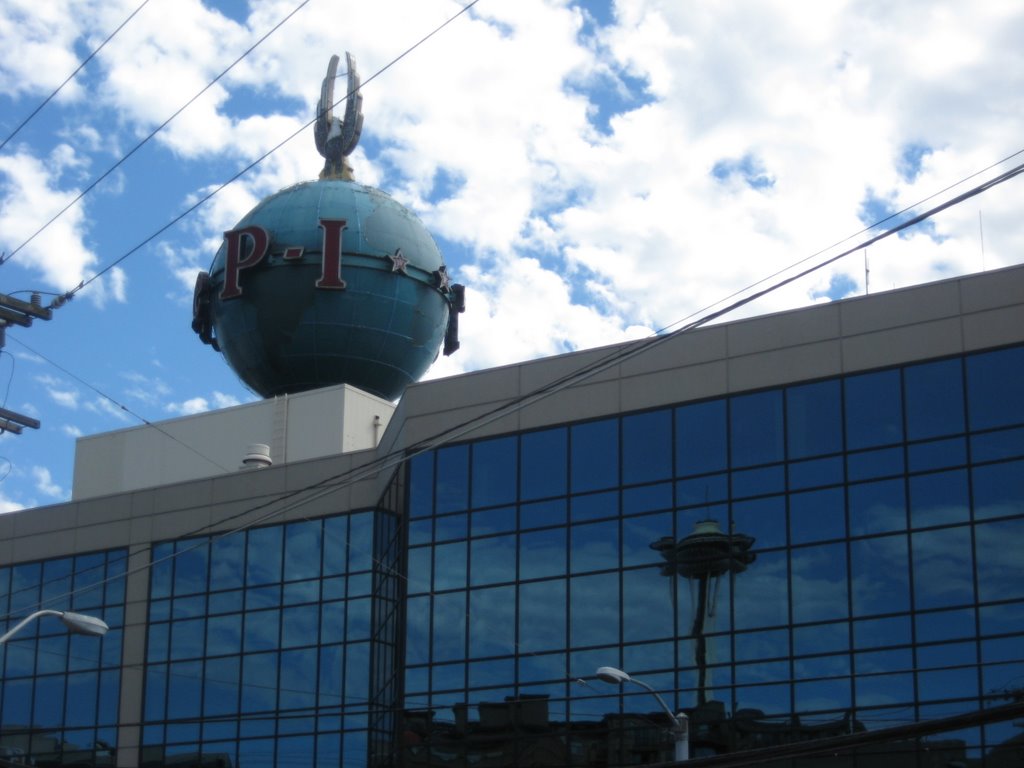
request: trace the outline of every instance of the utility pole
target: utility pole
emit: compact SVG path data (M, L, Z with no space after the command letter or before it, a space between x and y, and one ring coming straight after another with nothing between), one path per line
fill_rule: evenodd
M34 319L51 320L52 310L41 306L40 295L34 292L29 303L0 293L0 349L4 348L6 341L6 329L11 325L30 327ZM41 426L37 419L0 407L0 432L7 431L19 435L25 427L37 429Z

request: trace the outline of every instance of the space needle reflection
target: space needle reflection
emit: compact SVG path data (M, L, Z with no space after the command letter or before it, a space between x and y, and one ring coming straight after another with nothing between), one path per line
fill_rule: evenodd
M659 552L664 560L661 570L662 575L669 577L678 575L689 580L694 607L693 621L691 630L695 643L695 661L698 671L698 705L707 704L708 668L706 633L713 629L720 578L724 575L742 573L755 560L756 554L750 551L755 541L753 537L738 533L724 534L716 520L696 521L693 533L677 541L672 536L666 536L651 544L651 548Z

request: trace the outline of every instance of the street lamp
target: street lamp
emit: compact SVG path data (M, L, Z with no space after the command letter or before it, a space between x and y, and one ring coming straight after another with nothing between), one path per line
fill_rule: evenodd
M620 685L627 682L631 682L649 691L657 700L672 722L671 730L674 740L674 760L678 762L687 761L689 756L688 719L685 713L681 712L674 714L657 691L647 683L632 677L624 671L612 667L604 666L596 669L596 676L601 680L608 683Z
M108 631L109 627L102 619L88 615L67 611L47 610L38 611L26 617L11 629L0 637L0 644L4 643L30 622L45 615L53 615L59 617L70 632L85 635L102 637Z

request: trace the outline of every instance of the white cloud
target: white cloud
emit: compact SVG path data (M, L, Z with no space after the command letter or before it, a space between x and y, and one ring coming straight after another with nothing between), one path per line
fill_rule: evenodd
M77 409L79 405L79 400L80 394L78 390L68 386L66 383L50 375L41 375L36 377L36 381L42 385L50 398L60 406L71 409Z
M41 466L33 466L31 470L32 475L35 481L36 487L39 492L51 498L63 498L66 496L65 492L60 486L53 482L50 470Z
M67 436L76 439L83 436L83 431L77 426L69 424L63 424L60 430Z

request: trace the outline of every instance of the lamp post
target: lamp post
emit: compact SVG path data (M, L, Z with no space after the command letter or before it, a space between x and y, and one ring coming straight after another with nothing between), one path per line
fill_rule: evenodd
M644 681L633 678L625 672L613 667L604 666L596 669L596 676L604 682L620 685L627 682L631 682L645 689L655 697L672 722L671 731L674 741L674 761L679 762L687 761L689 757L689 744L688 719L685 713L681 712L674 714L657 691Z
M59 617L71 633L102 637L109 629L108 625L100 618L73 612L44 609L31 614L22 620L11 629L0 637L0 644L5 643L13 636L30 622L42 616L51 615Z

